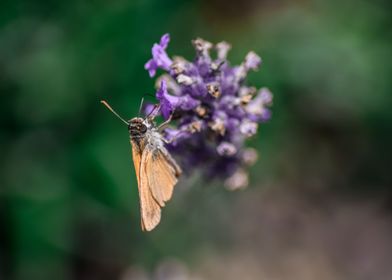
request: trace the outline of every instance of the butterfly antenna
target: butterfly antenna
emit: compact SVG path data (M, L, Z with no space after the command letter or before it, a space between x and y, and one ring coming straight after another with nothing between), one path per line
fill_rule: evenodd
M101 103L105 106L115 115L122 121L126 124L128 125L130 124L126 121L115 111L114 110L106 101L102 100L101 99Z
M140 117L142 109L142 108L144 101L144 97L142 97L140 105L138 114L139 116Z
M155 104L154 107L146 117L147 119L151 118L154 119L156 115L156 113L158 113L161 107L161 105L159 104Z

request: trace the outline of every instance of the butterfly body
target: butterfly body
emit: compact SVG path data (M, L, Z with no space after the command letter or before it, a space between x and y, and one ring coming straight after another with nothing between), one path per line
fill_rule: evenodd
M161 207L164 207L166 202L171 198L174 187L181 172L180 168L164 146L164 141L159 130L154 124L151 119L134 118L129 121L128 129L130 136L130 140L132 147L132 153L138 185L140 201L141 223L142 229L149 231L156 227L161 218Z
M153 121L155 116L154 111L144 119L137 117L127 121L117 114L105 100L100 101L104 105L123 122L127 125L130 137L130 141L132 146L132 154L137 180L139 194L140 204L141 224L142 230L150 231L158 225L161 219L161 208L164 207L166 202L171 199L174 187L178 181L178 178L181 174L181 169L164 146L165 142L160 132L160 130L170 122L170 119L161 124L160 126L156 127Z

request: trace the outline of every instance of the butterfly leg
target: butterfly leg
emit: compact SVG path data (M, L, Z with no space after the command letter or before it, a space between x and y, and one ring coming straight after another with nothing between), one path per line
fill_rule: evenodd
M166 139L162 137L163 142L166 144L170 144L174 142L178 139L179 139L182 134L189 132L189 130L183 130L178 132L170 139Z
M157 129L158 129L159 132L161 132L168 126L172 119L172 116L174 115L170 115L170 116L166 121L159 125Z

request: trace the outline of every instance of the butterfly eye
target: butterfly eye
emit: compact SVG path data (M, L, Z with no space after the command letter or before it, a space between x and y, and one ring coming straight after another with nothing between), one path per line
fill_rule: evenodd
M140 131L141 133L145 133L147 131L147 127L144 125L143 124L140 128Z

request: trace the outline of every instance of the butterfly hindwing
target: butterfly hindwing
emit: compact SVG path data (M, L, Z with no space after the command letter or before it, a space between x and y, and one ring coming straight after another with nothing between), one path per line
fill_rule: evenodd
M155 150L149 155L149 159L146 163L148 170L152 171L147 173L148 179L149 187L154 198L158 203L161 207L165 206L165 202L171 199L173 192L174 187L177 183L178 171L173 163L175 164L174 160L172 160L167 152L164 148L160 148Z

